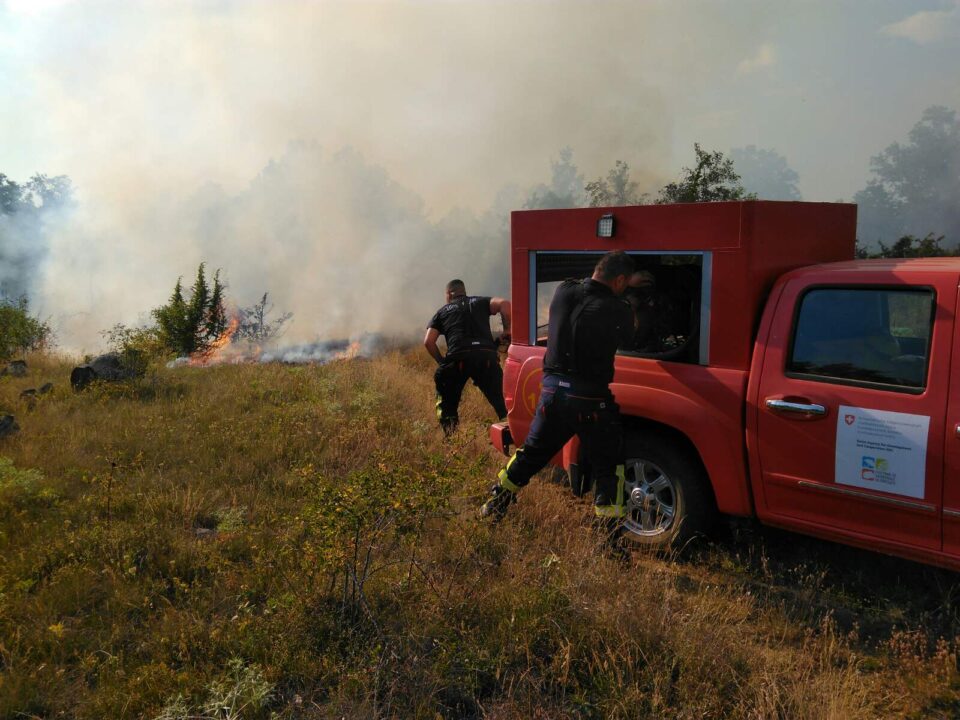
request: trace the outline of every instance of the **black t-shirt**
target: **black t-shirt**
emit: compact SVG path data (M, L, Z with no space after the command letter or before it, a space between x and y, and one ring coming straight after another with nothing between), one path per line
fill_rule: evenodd
M590 279L582 280L566 280L558 287L551 302L549 313L548 343L543 368L548 373L569 375L592 383L607 385L612 381L614 373L614 358L618 347L628 347L633 340L634 326L633 313L628 303L617 298L607 285Z
M427 326L436 330L445 337L448 355L480 349L487 350L495 350L496 346L490 328L490 297L476 296L460 296L439 309Z

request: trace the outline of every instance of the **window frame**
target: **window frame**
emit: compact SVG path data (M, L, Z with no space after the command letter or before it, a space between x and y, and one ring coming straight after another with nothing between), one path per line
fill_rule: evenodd
M879 390L919 396L925 394L928 388L932 355L931 351L938 306L938 295L935 287L927 284L919 285L909 285L886 283L822 283L806 286L796 299L792 313L788 346L784 357L783 374L788 378L828 384ZM800 313L807 295L817 290L858 290L908 292L928 292L931 298L928 339L926 349L926 360L922 385L918 387L798 372L789 369L792 362Z
M697 256L701 258L700 313L698 351L698 357L695 363L663 358L660 354L643 353L619 350L615 353L619 356L690 365L709 366L713 261L713 251L693 250L635 250L623 249L625 253L631 256ZM603 255L611 249L577 250L561 250L539 249L528 251L528 310L530 334L529 342L530 346L536 346L538 297L537 262L538 255Z

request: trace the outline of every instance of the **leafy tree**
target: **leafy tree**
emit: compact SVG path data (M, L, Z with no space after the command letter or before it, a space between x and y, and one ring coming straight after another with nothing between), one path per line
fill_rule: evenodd
M585 201L583 176L579 172L577 167L573 162L573 150L567 146L560 151L558 160L551 163L552 176L550 186L541 184L532 191L525 205L526 209L552 209L582 207Z
M644 204L647 195L638 191L638 183L630 179L629 166L625 161L617 160L613 169L608 172L606 178L599 178L587 184L585 188L591 207L606 207Z
M212 308L210 308L211 296L210 289L205 276L205 264L201 262L198 268L197 276L191 292L191 299L187 304L186 329L193 337L193 347L192 352L203 348L203 339L206 335L207 322Z
M53 333L48 323L30 314L28 300L25 296L15 300L5 298L0 300L0 359L10 359L14 354L46 349L53 341Z
M744 189L762 199L774 200L799 201L802 197L797 185L800 176L788 166L786 158L774 150L758 148L752 144L744 148L734 148L729 155L740 176Z
M166 348L187 354L193 352L192 341L192 333L187 332L188 321L187 316L187 304L182 293L182 279L178 279L170 299L167 304L153 310L152 313L157 323L161 340Z
M222 334L226 325L223 303L223 287L219 278L219 270L215 273L212 291L207 281L205 273L205 263L201 263L198 268L197 276L188 299L184 297L181 278L178 280L170 299L167 304L153 311L153 315L157 322L161 342L168 348L184 356L203 351L209 347L210 343Z
M903 145L895 142L871 159L872 180L854 198L859 207L858 235L862 241L871 244L920 233L940 233L953 240L960 236L960 124L954 111L942 106L934 106L926 109L909 134L909 142Z
M73 196L72 184L67 176L56 176L52 177L39 173L31 177L25 186L25 198L34 208L42 208L63 207L72 202Z
M705 202L752 199L754 196L747 193L740 182L740 177L734 169L733 161L724 157L720 151L710 152L705 151L695 142L696 165L692 168L684 167L679 181L671 183L661 188L656 204Z
M215 271L214 281L214 285L209 302L209 312L205 324L205 332L208 337L219 337L226 330L227 324L226 314L223 302L223 287L220 280L220 270Z
M27 183L18 183L0 172L0 292L13 297L24 295L30 290L38 268L47 250L49 233L53 231L49 220L56 217L55 211L68 207L72 198L72 185L66 176L51 177L40 174L34 175Z
M919 238L909 235L899 238L890 248L880 241L880 251L871 257L890 258L905 258L951 256L957 255L957 250L944 249L941 244L944 239L944 235L936 236L932 232L923 238Z
M0 173L0 214L11 215L19 210L23 202L24 191L20 184L10 179L4 174Z

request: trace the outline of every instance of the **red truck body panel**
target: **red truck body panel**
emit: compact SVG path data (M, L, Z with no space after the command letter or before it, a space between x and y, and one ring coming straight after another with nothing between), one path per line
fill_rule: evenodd
M746 436L756 514L765 523L960 569L957 540L960 536L960 488L951 482L960 466L957 425L960 420L960 393L953 379L960 377L954 345L960 258L848 262L802 268L781 278L771 296L759 328L747 396ZM805 292L823 288L873 288L926 290L935 296L925 382L921 392L904 392L863 384L830 383L785 373L796 306ZM924 448L926 458L915 473L920 484L914 489L854 486L840 482L838 467L842 425L858 423L861 408L874 415L888 414L895 418L923 418L928 425ZM780 399L823 405L824 415L808 419L771 412L766 401ZM865 455L885 452L863 449Z

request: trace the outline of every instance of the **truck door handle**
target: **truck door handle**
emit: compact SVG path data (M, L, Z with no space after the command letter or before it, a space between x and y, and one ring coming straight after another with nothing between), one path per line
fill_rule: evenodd
M809 418L820 417L825 416L827 412L825 406L817 404L796 402L775 398L768 398L765 402L767 408L774 411L799 415Z

